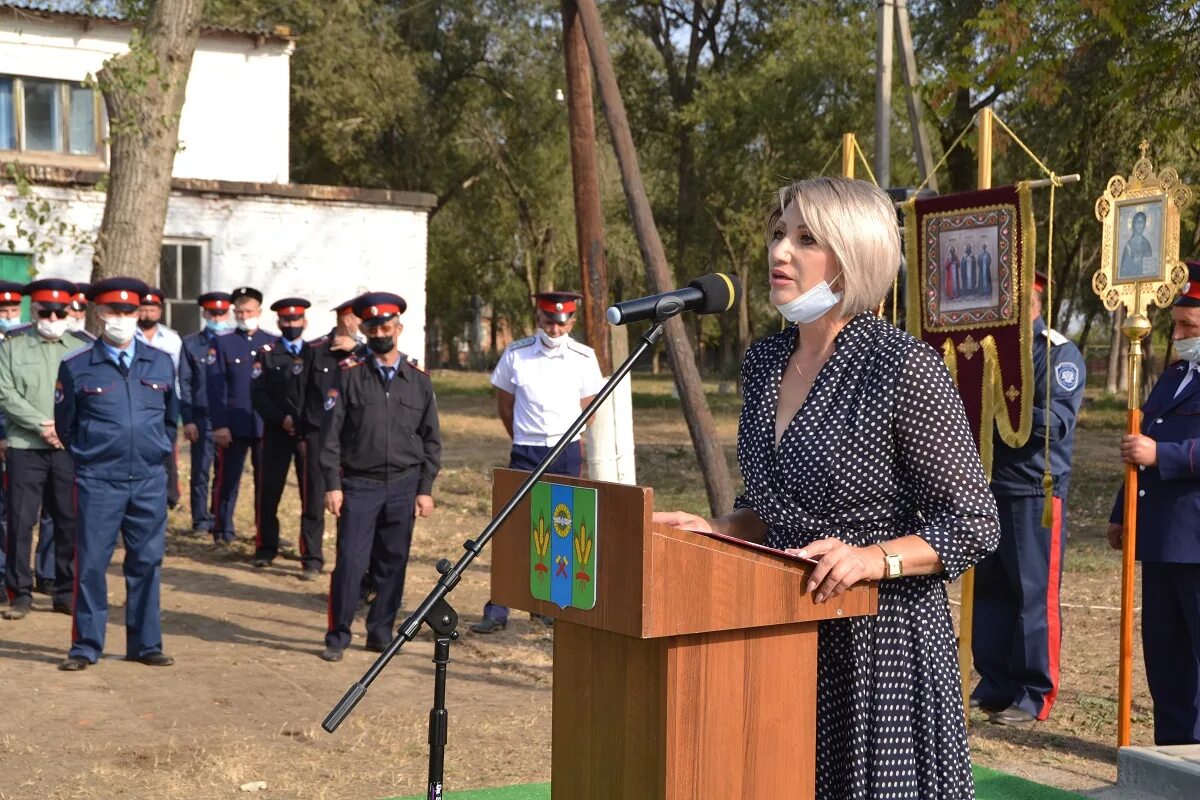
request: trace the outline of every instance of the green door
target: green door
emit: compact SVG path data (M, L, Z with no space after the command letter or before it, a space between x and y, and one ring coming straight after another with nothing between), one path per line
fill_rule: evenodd
M0 255L0 280L14 281L21 284L25 284L31 281L33 276L32 259L29 254L17 254L5 253ZM26 322L30 321L31 317L28 298L23 298L21 305L21 319Z

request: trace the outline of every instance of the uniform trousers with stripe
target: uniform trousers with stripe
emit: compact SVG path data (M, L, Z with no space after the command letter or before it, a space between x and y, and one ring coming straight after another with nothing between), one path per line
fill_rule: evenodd
M190 455L191 471L189 480L190 484L191 513L193 530L202 531L211 531L214 523L209 497L210 477L215 456L211 425L206 417L199 419L196 423L200 439L190 445Z
M151 478L117 481L81 477L77 478L79 519L77 549L77 572L70 656L84 658L94 664L104 651L108 610L106 572L113 555L118 535L123 535L124 551L123 571L126 588L126 658L136 659L162 651L160 608L160 584L167 518L167 477L165 469Z
M1194 744L1200 743L1200 564L1142 562L1142 639L1147 678L1154 708L1155 744L1159 746Z
M6 592L10 603L32 601L33 575L31 568L33 529L43 515L43 504L53 522L52 531L54 558L54 603L65 606L71 602L76 529L74 464L66 450L9 448L7 456L9 481L5 581Z
M254 495L257 500L261 463L261 439L235 436L227 448L215 447L215 469L212 506L213 521L212 534L215 542L229 542L235 540L236 532L234 517L242 474L248 453L251 457L253 475ZM255 521L256 533L260 525L257 501L255 507Z
M973 663L982 678L971 695L986 709L999 710L1015 705L1042 720L1048 718L1059 690L1059 663L1062 628L1060 590L1066 544L1065 502L1059 497L1053 497L1053 523L1050 529L1041 526L1044 503L1043 497L1002 497L997 497L1001 534L998 549L975 567L974 627L972 641Z
M301 453L303 440L282 431L270 431L264 434L261 446L261 476L258 482L258 512L259 526L256 541L255 558L271 560L277 557L280 537L279 507L286 485L288 472L294 463L302 507L306 505L307 497L304 458ZM301 537L300 546L302 557L306 548L306 544Z
M414 522L419 470L415 470L412 475L392 481L382 481L351 477L342 479L343 503L337 526L337 555L330 588L326 646L344 650L351 641L351 626L360 599L364 577L370 566L377 595L366 616L367 644L386 644L392 638L402 597Z
M509 467L513 469L532 471L548 455L552 448L540 446L514 444L511 449ZM582 470L582 445L577 441L569 444L560 456L550 466L545 475L555 474L579 477ZM484 606L483 617L507 624L510 608L488 601Z
M320 571L324 567L323 542L325 527L325 513L324 502L325 486L319 463L320 443L320 430L314 430L304 436L304 449L302 454L303 472L303 481L301 529L300 541L302 568Z
M41 583L51 591L55 580L55 558L53 521L49 514L49 502L43 497L42 513L38 523L37 545L34 555L34 570L35 580ZM6 565L7 531L7 504L6 500L8 476L4 464L0 461L0 581L2 581Z

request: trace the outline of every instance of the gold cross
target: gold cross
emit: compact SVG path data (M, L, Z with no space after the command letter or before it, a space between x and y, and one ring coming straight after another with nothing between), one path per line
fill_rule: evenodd
M1019 392L1015 386L1011 384L1006 393L1006 397L1008 398L1010 402L1015 402L1019 396Z
M968 362L981 348L971 335L969 335L956 347Z
M1140 143L1139 148L1142 159L1145 159L1150 145L1149 141L1147 139L1143 138Z

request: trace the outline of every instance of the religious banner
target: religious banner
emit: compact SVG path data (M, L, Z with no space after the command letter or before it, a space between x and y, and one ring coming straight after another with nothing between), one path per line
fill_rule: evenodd
M1035 231L1029 186L1020 185L904 202L907 272L907 319L910 332L940 350L956 382L986 471L990 475L993 425L1005 443L1017 448L1026 442L1031 432L1034 379L1032 361L1030 301L1034 275Z

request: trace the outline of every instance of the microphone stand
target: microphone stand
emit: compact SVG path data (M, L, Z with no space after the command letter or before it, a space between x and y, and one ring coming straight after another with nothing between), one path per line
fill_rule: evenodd
M399 628L394 638L363 676L354 683L324 720L321 727L328 733L334 733L367 692L368 688L402 647L417 636L422 624L427 624L434 635L434 700L429 719L429 756L427 800L442 800L444 759L448 725L448 713L445 707L447 666L450 660L450 643L459 637L457 612L446 599L458 584L462 574L481 553L499 529L585 425L588 420L628 374L641 356L658 342L663 333L665 320L681 311L681 307L656 318L653 325L640 337L639 344L614 373L557 443L535 468L513 496L487 525L475 540L468 539L463 546L466 551L454 565L447 559L440 559L435 568L441 576L429 594Z

